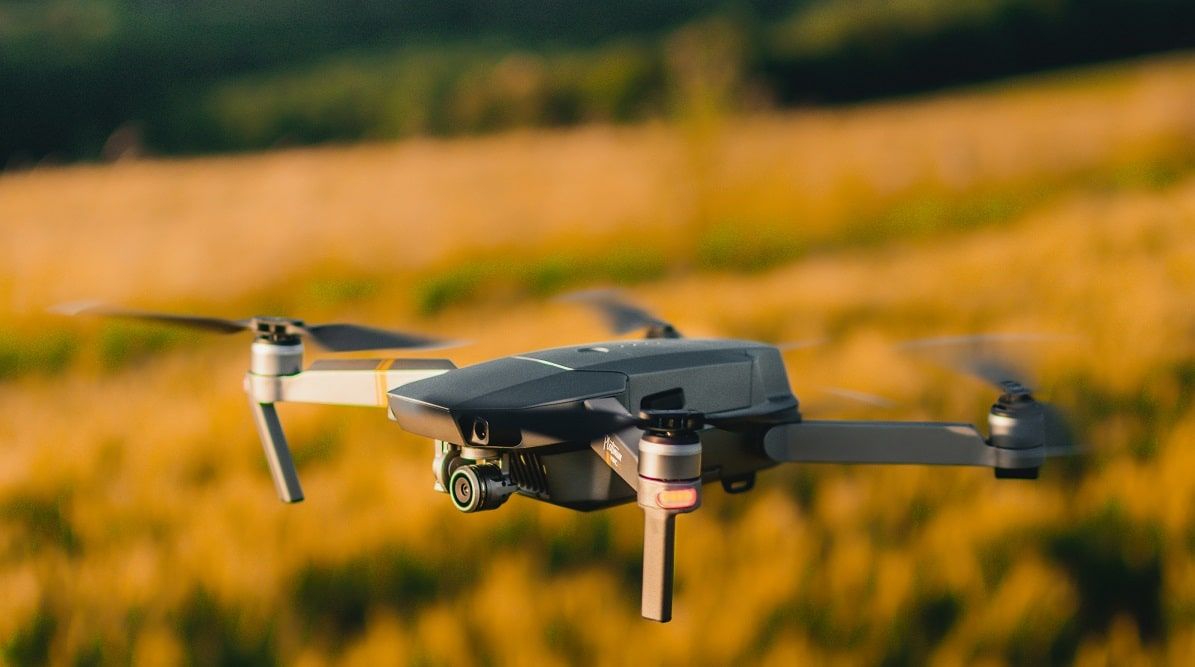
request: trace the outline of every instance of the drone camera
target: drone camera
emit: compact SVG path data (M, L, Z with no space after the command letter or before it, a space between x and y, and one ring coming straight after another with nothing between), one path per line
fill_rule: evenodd
M469 513L498 509L518 488L506 478L498 466L490 463L461 465L451 475L449 482L449 494L455 507L462 512Z

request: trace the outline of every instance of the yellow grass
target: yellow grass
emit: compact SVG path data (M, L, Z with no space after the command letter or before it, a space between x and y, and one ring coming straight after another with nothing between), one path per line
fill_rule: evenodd
M972 232L823 254L756 274L677 273L632 293L691 332L795 340L830 336L830 345L789 354L790 379L810 414L978 420L992 396L985 387L892 352L892 343L908 337L986 330L1076 332L1078 341L1038 351L1044 390L1077 413L1093 452L1084 464L1050 466L1039 483L999 482L983 471L792 466L765 473L752 495L730 497L710 488L703 511L680 519L676 621L657 627L638 620L636 563L642 521L635 506L584 516L515 498L498 512L463 517L430 488L430 443L402 433L377 412L292 406L284 412L309 500L294 508L276 502L238 388L246 353L240 340L175 348L107 374L80 362L62 376L35 373L0 384L0 652L10 662L208 663L233 658L294 664L729 664L870 664L886 658L936 664L1039 662L1072 655L1083 664L1186 663L1195 655L1195 309L1195 174L1163 187L1093 191L1078 184L1012 221ZM24 327L53 322L39 312L57 301L92 296L140 305L247 303L282 292L287 282L338 271L404 278L492 247L544 250L559 244L609 243L612 234L687 232L726 218L836 230L858 213L921 192L973 192L1183 150L1195 145L1195 60L1177 56L1083 77L830 112L725 120L718 128L650 127L519 134L489 139L286 152L257 156L46 170L0 178L0 316ZM562 304L527 301L454 310L420 321L404 284L343 304L314 304L320 315L413 325L478 341L451 354L459 362L603 336L598 321ZM844 407L816 388L844 385L899 400L896 411ZM1131 601L1117 580L1137 582L1148 603Z

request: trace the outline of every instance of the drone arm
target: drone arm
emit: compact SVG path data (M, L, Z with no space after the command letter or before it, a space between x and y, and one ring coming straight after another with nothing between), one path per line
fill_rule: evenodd
M333 359L316 361L308 369L288 374L271 374L251 371L246 375L244 384L255 423L279 498L285 503L295 503L303 500L303 493L275 404L281 402L290 402L377 407L386 407L386 391L403 384L447 372L454 366L446 360L400 359L374 360L352 360ZM277 364L262 366L284 371L287 367Z
M386 407L388 390L408 383L442 374L455 367L449 361L433 359L327 359L317 361L303 371L288 375L263 375L251 373L246 376L246 391L261 403L290 402L371 407Z
M878 421L805 421L778 425L768 431L764 439L765 451L771 459L782 462L809 462L970 466L1010 469L1031 468L1041 464L1043 457L1041 448L1025 449L1007 449L990 445L973 425L961 423Z

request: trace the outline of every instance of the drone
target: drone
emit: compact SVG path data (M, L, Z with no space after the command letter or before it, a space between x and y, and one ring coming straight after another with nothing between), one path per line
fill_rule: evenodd
M970 368L1000 391L988 414L988 437L970 423L805 419L788 380L781 346L743 340L688 338L670 323L606 290L574 294L570 299L598 309L616 334L644 331L641 338L544 349L458 368L446 358L321 358L304 367L305 340L333 352L435 348L444 340L350 324L308 325L297 319L261 316L238 320L161 313L90 304L60 307L60 313L96 315L183 326L219 333L251 332L250 365L243 384L276 490L281 501L294 504L305 498L275 405L286 402L377 407L404 430L434 440L434 490L446 493L457 510L468 513L496 510L514 494L584 512L636 501L644 516L641 614L646 619L665 623L671 620L676 516L700 509L703 485L717 481L730 495L752 490L758 472L785 463L906 464L985 467L1001 479L1035 479L1046 457L1072 452L1069 430L1055 407L1037 400L1007 365L982 357Z

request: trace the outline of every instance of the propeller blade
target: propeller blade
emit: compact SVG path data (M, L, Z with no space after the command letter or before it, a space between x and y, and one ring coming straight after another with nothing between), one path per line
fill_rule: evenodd
M214 317L183 315L114 307L97 302L74 302L52 307L51 312L70 316L89 315L187 327L211 332L227 334L251 329L251 320L231 320Z
M980 334L928 338L908 341L899 345L901 349L927 356L940 364L976 378L1004 392L1023 392L1028 397L1030 387L1036 383L1026 363L1014 358L1017 350L1031 344L1074 342L1080 340L1078 336L1047 333L984 333ZM1047 457L1072 456L1082 452L1072 422L1058 406L1030 397L1042 409L1044 452Z
M298 328L300 332L325 349L336 352L344 352L383 349L423 349L446 346L448 342L434 338L358 325L338 323L313 325Z
M933 337L906 341L897 345L901 349L930 358L938 363L962 372L1001 389L1006 382L1014 382L1027 386L1034 384L1032 374L1023 362L1015 360L1010 353L1022 344L1075 341L1075 336L1041 333L983 333L968 335Z
M315 325L305 325L300 321L286 318L256 317L238 320L147 311L115 307L95 302L78 302L53 307L52 312L70 316L87 315L115 318L186 327L223 334L251 331L261 336L305 336L314 343L330 351L343 352L382 349L423 349L448 346L455 343L425 336L358 325L338 323Z
M896 402L882 396L841 387L829 386L819 386L818 389L824 393L840 398L880 408L892 408L897 406Z
M1076 435L1071 421L1059 407L1049 403L1042 403L1044 438L1047 449L1047 456L1062 456L1076 453L1081 449L1077 441Z
M561 301L580 303L595 309L601 314L614 333L623 334L636 330L645 328L649 330L649 337L677 338L682 336L673 325L657 317L648 311L627 301L617 291L604 289L575 292L561 297Z

